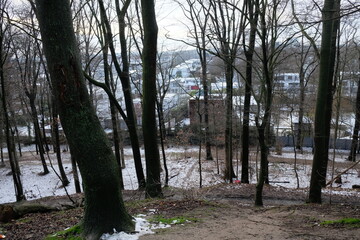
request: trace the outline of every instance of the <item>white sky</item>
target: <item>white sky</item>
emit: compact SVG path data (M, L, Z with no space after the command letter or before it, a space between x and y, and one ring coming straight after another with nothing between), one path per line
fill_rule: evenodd
M185 20L181 9L178 5L174 0L156 0L155 8L157 15L157 21L159 30L158 37L158 43L159 49L166 48L162 50L169 50L178 49L185 45L178 42L172 41L166 38L166 35L177 39L186 37L187 33L187 30L185 26L183 21ZM15 6L27 4L28 0L10 0Z
M166 39L165 34L172 38L179 39L184 39L187 35L187 30L185 26L185 22L186 20L181 9L178 4L171 0L157 0L156 3L157 19L159 30L159 47L162 43L162 41L166 41L171 44L165 44L173 49L177 47L183 46L184 44L177 43L173 41Z

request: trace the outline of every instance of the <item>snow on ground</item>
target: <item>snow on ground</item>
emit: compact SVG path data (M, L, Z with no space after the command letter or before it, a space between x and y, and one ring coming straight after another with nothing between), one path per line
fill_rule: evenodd
M100 240L136 240L141 236L147 234L154 234L153 230L155 229L166 228L170 227L170 225L160 223L158 224L154 224L150 223L145 219L141 217L145 216L146 215L140 216L134 218L135 224L135 234L128 234L124 232L116 232L113 234L103 234Z
M25 157L21 158L20 165L24 190L26 198L30 200L47 196L62 195L66 194L64 188L61 187L61 182L54 172L50 167L50 174L43 176L38 175L42 172L42 167L39 160L33 160L39 157L31 154L34 152L25 152L35 150L32 146L22 151ZM173 187L183 188L187 189L198 188L200 184L199 178L198 147L168 147L166 151L169 174L169 185ZM272 162L269 164L270 176L270 184L290 188L297 188L297 180L295 176L294 165L283 162ZM7 162L6 167L0 169L0 203L15 202L15 197L14 188L9 164ZM216 161L202 161L202 186L209 186L224 182L222 175L223 161L220 161L219 175L217 171ZM311 165L305 164L305 160L312 160L311 150L307 151L303 154L297 154L297 171L299 179L299 188L308 188L311 171ZM138 189L137 181L134 164L132 159L131 148L125 148L126 168L122 170L123 174L125 189ZM343 185L334 184L333 186L349 189L355 184L360 185L360 165L359 167L350 170L342 176ZM70 185L66 188L69 194L75 193L69 152L62 153L65 170L70 181ZM255 154L253 152L250 157L250 179L251 183L256 183L256 172L258 168ZM281 156L272 153L272 157L283 158L294 158L294 154L291 149L284 148ZM335 162L344 162L347 154L343 152L337 152ZM58 171L55 154L49 154L50 158L55 170ZM236 161L234 161L234 167L236 174L240 174L240 170L241 166L238 167ZM331 162L329 162L329 172L328 179L331 179ZM344 169L335 169L335 175ZM162 178L166 174L162 170ZM338 192L344 194L349 191ZM140 154L144 154L143 148ZM145 162L143 166L145 169ZM357 194L360 193L352 191Z
M274 185L291 188L297 188L297 182L293 164L291 165L283 163L269 163L270 175L270 181L273 181ZM305 188L309 187L310 182L311 170L311 165L306 165L304 160L313 160L312 149L310 148L305 148L302 154L296 153L297 163L297 169L299 177L299 188ZM352 169L351 169L342 175L342 184L338 184L334 183L332 187L340 187L344 189L351 189L353 185L360 185L360 165L358 165ZM335 150L335 157L334 154L334 149L329 149L329 159L331 160L335 159L335 163L343 163L347 162L347 158L350 152L346 150ZM293 148L283 148L283 152L281 155L277 155L273 152L272 156L278 158L287 158L294 159L295 154L294 153ZM334 167L334 175L332 172L332 161L329 161L328 166L328 174L327 179L329 180L336 176L344 170L344 168ZM325 188L323 191L327 191Z
M347 150L329 149L329 159L332 160L334 156L334 150L335 152L335 161L338 162L345 162L347 159L349 155L349 151ZM299 159L306 160L311 160L313 159L312 148L304 148L302 154L297 152L295 156ZM294 158L295 154L294 153L294 149L290 147L286 147L282 149L283 153L280 155L276 155L276 157L283 158Z

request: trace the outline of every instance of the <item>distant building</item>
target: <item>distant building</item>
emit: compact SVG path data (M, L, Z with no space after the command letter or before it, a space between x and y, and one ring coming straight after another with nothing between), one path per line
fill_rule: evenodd
M184 94L188 94L192 91L201 89L200 88L200 80L196 78L178 78L176 79L172 79L170 82L169 88L168 92L171 93Z
M357 93L358 85L360 77L360 73L358 72L342 72L340 73L340 77L342 84L342 90L341 88L342 94L343 96L352 97L354 97L355 98Z
M201 64L199 59L190 59L174 67L172 71L171 72L171 78L187 78L192 77L192 78L199 75L201 68Z
M281 74L276 74L274 80L274 90L277 91L290 91L288 90L294 91L298 91L300 88L300 81L299 74L297 73L279 73Z

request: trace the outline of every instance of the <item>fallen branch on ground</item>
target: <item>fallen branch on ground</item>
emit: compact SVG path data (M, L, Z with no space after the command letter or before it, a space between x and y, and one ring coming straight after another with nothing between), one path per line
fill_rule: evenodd
M325 185L326 186L330 185L331 184L338 178L343 174L345 173L354 167L358 164L360 163L360 160L356 162L348 168L343 171L336 176Z

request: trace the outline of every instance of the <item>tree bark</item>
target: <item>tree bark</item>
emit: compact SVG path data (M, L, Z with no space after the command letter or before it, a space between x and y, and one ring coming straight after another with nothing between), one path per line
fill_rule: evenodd
M143 62L143 111L142 122L144 141L146 165L146 197L162 197L162 193L160 175L160 160L157 137L156 114L156 65L157 43L157 37L158 29L156 21L154 5L154 0L141 0L144 33L143 50L142 54Z
M165 173L165 182L164 187L168 187L169 179L169 172L168 170L166 157L165 148L164 143L165 145L165 137L166 133L164 120L163 107L163 101L159 100L161 101L157 101L157 108L159 123L159 131L160 135L161 147L163 162Z
M45 158L45 153L44 149L43 138L41 132L40 126L39 124L37 111L35 103L35 96L34 96L31 94L27 94L30 102L31 115L32 117L34 127L36 144L38 147L41 161L43 168L43 173L40 174L45 175L49 173Z
M258 18L258 11L257 9L259 5L258 0L254 2L251 0L247 0L246 5L247 3L249 19L251 30L250 28L249 47L246 49L244 49L246 60L246 68L245 91L244 103L243 118L242 145L242 154L241 158L242 162L242 168L241 183L249 183L249 151L250 145L249 141L250 135L249 127L250 119L250 112L252 89L252 68L253 58L255 46L256 34ZM245 42L243 45L245 46ZM255 11L254 6L256 9Z
M72 169L74 180L75 189L76 193L81 193L81 189L79 176L76 162L73 156L70 151L71 157ZM92 103L91 97L90 100Z
M232 100L233 94L233 68L231 60L224 61L226 65L226 71L225 75L226 81L226 115L225 138L225 165L226 163L224 176L231 184L235 175L234 171L233 166L233 131L233 98ZM224 53L230 51L227 48Z
M200 46L199 47L198 54L200 59L202 71L201 82L202 80L204 99L204 111L205 133L205 139L206 155L206 159L209 160L213 160L213 158L211 150L211 139L209 123L209 95L207 67L207 62L206 41L206 35L205 28L204 30L201 25L201 27L201 31L200 33L201 41L196 44ZM207 22L204 22L205 26L206 28Z
M330 126L332 110L332 95L334 75L334 68L336 57L336 43L337 33L339 26L339 16L340 0L325 0L322 12L323 25L320 58L320 72L315 117L315 133L314 140L315 148L312 169L310 184L309 202L314 203L321 203L321 189L325 186L328 161L328 152L329 144Z
M52 82L54 95L58 103L60 119L69 144L70 149L78 164L82 176L85 196L85 210L82 224L83 234L86 239L97 240L103 233L117 231L133 231L134 227L131 217L127 212L124 205L120 188L119 171L113 152L94 110L88 94L81 67L80 56L75 37L69 1L57 0L36 0L38 19L45 53Z
M351 147L350 153L348 159L350 161L356 162L356 154L358 146L359 133L360 127L360 77L358 81L358 86L356 100L356 105L355 110L356 108L355 119L355 123L353 131ZM360 63L360 59L359 57L359 61Z
M273 70L274 62L271 62L272 57L268 57L275 53L275 39L271 39L270 47L267 41L268 39L269 33L268 33L266 16L267 14L266 7L262 1L261 6L262 8L262 12L258 14L260 15L261 30L259 35L261 42L261 52L262 54L261 59L264 82L263 88L264 100L264 113L261 120L262 120L261 125L259 122L259 116L257 116L255 120L258 132L258 138L259 142L261 159L260 160L260 170L258 182L256 186L255 206L262 206L262 194L264 183L269 183L268 172L268 164L269 142L270 138L269 138L271 114L271 109L273 97ZM272 14L276 16L276 7L275 5ZM271 27L275 28L278 26L273 26ZM273 29L272 29L270 31L277 31ZM272 35L276 35L273 32ZM271 20L275 21L274 19Z
M59 124L58 111L55 99L54 98L52 99L53 111L52 121L53 120L52 126L54 134L54 139L55 141L54 145L54 149L56 153L57 161L61 178L63 185L63 186L67 186L70 183L65 172L62 161L61 154L60 139L59 128Z
M302 64L300 71L299 77L300 83L299 81L300 87L300 97L298 119L298 125L296 141L296 149L301 150L302 152L303 136L303 122L304 112L305 92L305 73L303 69L304 66Z

